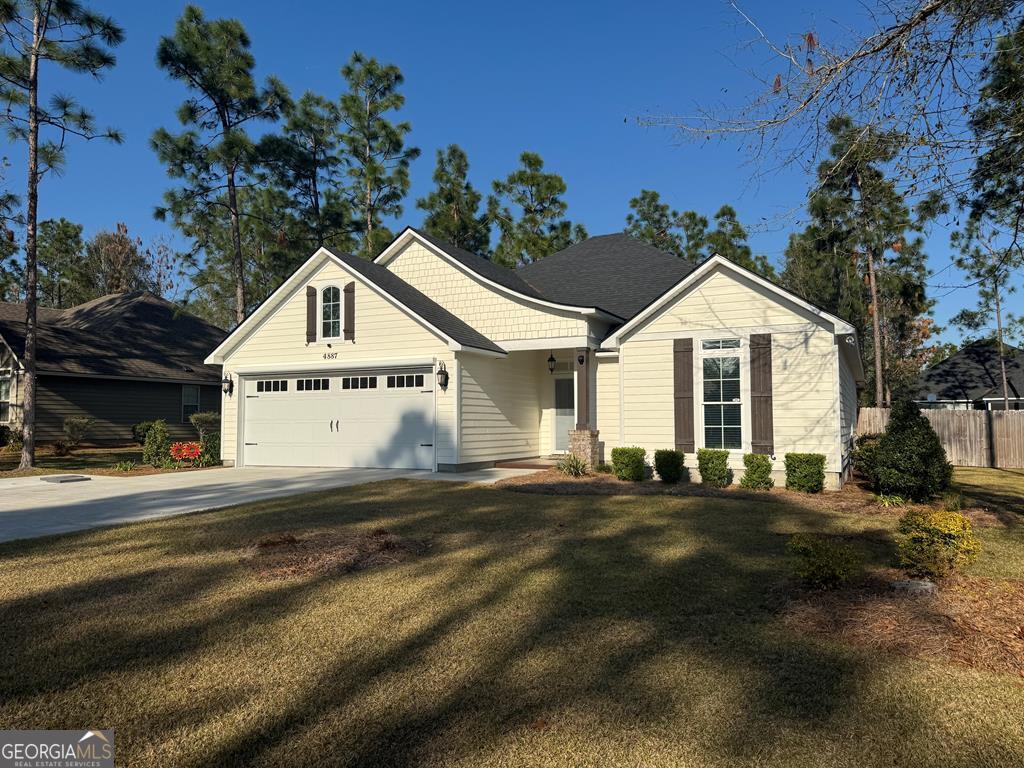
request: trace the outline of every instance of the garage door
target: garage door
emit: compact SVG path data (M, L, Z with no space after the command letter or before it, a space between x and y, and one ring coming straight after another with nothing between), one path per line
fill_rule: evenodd
M245 465L331 467L366 467L432 469L434 462L434 402L431 369L411 369L400 371L376 371L273 376L247 379L244 384L243 460Z

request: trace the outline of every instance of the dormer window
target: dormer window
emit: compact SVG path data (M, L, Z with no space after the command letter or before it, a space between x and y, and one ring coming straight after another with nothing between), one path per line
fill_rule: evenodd
M341 336L341 293L339 288L334 286L328 286L321 291L321 338L337 338Z

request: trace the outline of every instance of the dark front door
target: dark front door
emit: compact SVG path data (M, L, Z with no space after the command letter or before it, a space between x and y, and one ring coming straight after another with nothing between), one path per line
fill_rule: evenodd
M555 451L569 451L569 433L575 426L574 382L573 378L560 378L554 380L555 392Z

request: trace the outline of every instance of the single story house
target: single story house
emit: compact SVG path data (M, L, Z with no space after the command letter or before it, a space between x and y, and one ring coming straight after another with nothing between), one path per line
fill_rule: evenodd
M829 484L838 486L849 469L859 381L863 378L853 326L719 255L695 265L622 234L596 236L532 264L512 270L407 227L373 263L321 247L215 349L206 362L224 367L226 386L222 411L223 460L238 465L283 465L395 467L457 471L574 450L596 463L616 446L682 449L691 468L702 446L729 449L733 468L742 469L743 452L768 453L781 473L785 452L818 452L826 455Z
M109 295L66 309L38 308L36 441L44 444L62 437L64 417L75 415L95 419L85 442L101 446L131 443L133 423L164 418L174 439L194 439L196 435L188 416L197 411L220 411L221 367L203 362L210 349L224 339L226 332L146 291ZM0 423L20 429L24 388L25 305L0 302Z
M922 408L957 410L1003 410L1004 396L998 343L992 339L982 339L965 345L949 357L923 371L916 382L914 398ZM1009 410L1021 410L1024 405L1024 351L1004 343L1008 389Z

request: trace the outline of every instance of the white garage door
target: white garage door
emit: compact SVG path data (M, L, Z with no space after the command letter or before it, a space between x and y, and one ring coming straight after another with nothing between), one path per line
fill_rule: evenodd
M366 467L432 469L434 462L434 402L431 369L271 376L247 379L244 385L244 464L269 466Z

